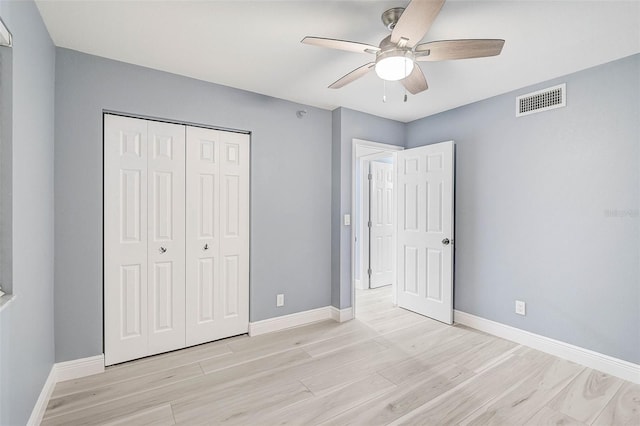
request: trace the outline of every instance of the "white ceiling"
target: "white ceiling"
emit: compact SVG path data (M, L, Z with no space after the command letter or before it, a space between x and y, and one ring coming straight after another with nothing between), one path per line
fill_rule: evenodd
M301 44L300 40L307 35L358 41L377 45L388 33L380 21L380 14L387 9L408 4L407 0L385 1L326 1L322 0L254 1L201 1L179 0L151 1L68 1L36 0L55 45L63 47L327 109L341 106L406 122L640 52L640 1L488 1L447 1L424 40L467 38L501 38L507 41L499 57L440 62L420 63L429 83L430 89L402 103L403 91L399 83L387 83L387 103L382 103L383 83L373 72L340 90L328 89L328 85L353 69L371 60L373 55L337 51Z

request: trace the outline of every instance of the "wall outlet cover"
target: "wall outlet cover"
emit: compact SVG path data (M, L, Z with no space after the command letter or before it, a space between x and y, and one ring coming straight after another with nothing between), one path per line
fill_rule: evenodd
M284 306L284 294L278 294L277 296L276 305L277 307L281 307Z
M515 313L521 315L526 315L526 305L524 301L515 300Z

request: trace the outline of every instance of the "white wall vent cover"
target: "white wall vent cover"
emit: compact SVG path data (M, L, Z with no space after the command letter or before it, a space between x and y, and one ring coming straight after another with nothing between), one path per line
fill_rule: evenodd
M519 96L516 99L516 117L532 114L566 106L566 84L562 84L556 86Z

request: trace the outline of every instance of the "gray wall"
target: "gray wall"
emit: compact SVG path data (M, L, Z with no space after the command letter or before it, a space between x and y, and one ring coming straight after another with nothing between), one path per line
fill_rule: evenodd
M13 59L12 142L13 244L11 253L13 262L13 290L16 297L0 314L0 425L25 425L54 362L53 317L53 255L54 245L53 188L54 145L53 140L54 116L54 86L55 50L33 1L0 2L0 15L14 35Z
M56 259L55 280L56 284L55 313L56 361L64 361L103 353L102 270L102 109L251 131L251 199L250 320L254 321L329 305L331 300L331 224L331 112L213 84L63 49L57 49L56 72L55 179L56 201L55 247ZM285 293L286 306L279 308L275 307L276 293ZM307 109L309 113L302 119L296 118L296 110Z
M333 202L331 223L332 227L332 239L331 243L332 257L332 305L342 309L351 306L351 226L343 226L343 214L351 214L352 164L352 138L403 146L405 142L406 127L404 123L379 117L345 108L339 108L333 111L332 172L332 198Z
M453 139L457 146L456 198L455 309L640 364L640 241L640 54L416 121L407 125L407 146L412 147ZM515 119L515 96L554 85L567 82L567 107ZM514 314L514 299L527 301L527 315L523 317Z

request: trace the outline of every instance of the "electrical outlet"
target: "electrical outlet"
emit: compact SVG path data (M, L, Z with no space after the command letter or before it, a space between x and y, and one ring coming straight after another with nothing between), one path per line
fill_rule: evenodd
M526 305L524 301L515 300L515 313L521 315L526 315Z
M285 306L284 305L284 294L277 294L276 306L279 307Z

